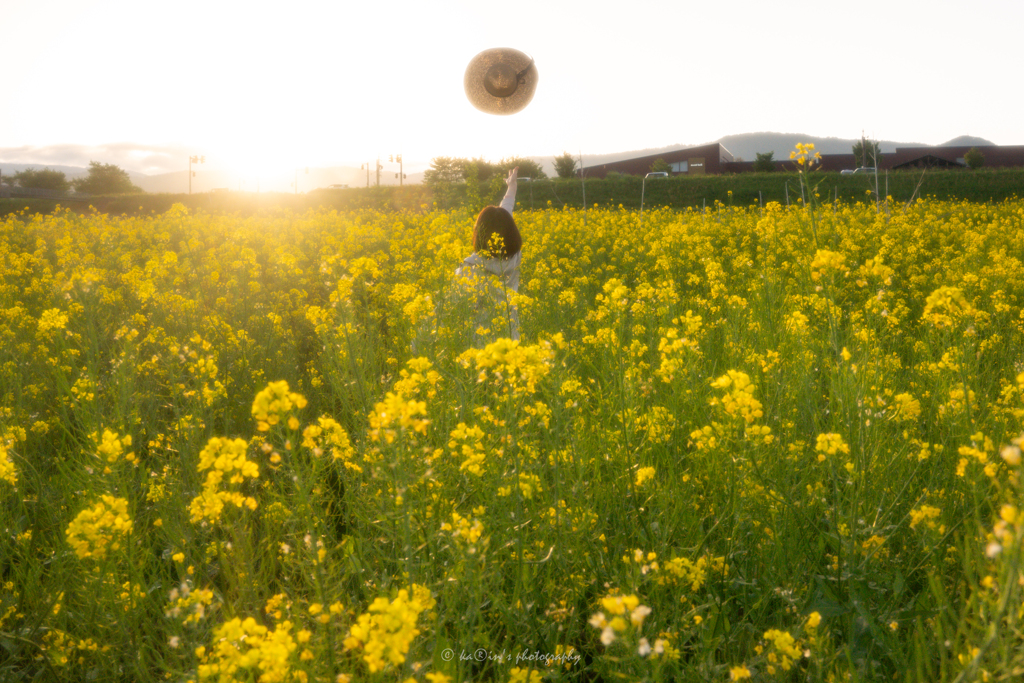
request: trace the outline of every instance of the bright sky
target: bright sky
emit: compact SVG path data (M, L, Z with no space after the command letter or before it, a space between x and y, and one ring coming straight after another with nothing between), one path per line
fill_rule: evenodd
M402 152L409 171L422 170L433 156L539 156L571 151L585 155L711 141L728 134L771 131L854 138L863 130L876 139L938 143L968 133L1002 144L1024 144L1024 89L1016 82L1021 61L1018 43L1024 16L1023 0L862 0L855 2L721 0L697 3L680 0L519 0L261 1L183 0L165 4L130 0L0 0L4 27L4 102L0 109L0 161L85 165L75 152L148 174L185 169L188 154L204 154L209 164L227 169L276 170L307 166L355 165ZM464 69L475 54L491 47L513 47L534 57L540 78L533 102L519 114L502 117L477 112L463 94Z

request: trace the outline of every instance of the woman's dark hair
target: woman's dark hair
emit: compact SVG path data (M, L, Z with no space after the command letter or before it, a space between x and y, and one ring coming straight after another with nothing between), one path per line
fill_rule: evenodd
M493 258L510 258L519 252L522 246L522 238L510 212L498 206L486 206L478 215L474 229L473 238L473 247L476 252L488 255ZM495 250L491 248L491 241L495 234L501 239Z

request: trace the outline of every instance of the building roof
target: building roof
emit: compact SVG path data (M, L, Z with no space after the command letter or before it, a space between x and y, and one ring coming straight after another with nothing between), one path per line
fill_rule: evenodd
M705 159L707 173L721 173L721 164L733 161L733 155L723 146L719 142L705 145L677 149L640 157L584 167L579 172L588 177L603 177L610 172L615 172L632 175L644 175L649 172L653 163L660 159L670 164L687 161L696 158Z

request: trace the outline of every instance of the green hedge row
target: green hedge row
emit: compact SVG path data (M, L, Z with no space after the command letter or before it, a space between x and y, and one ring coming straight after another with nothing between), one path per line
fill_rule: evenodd
M795 173L751 173L747 174L695 177L648 178L645 183L641 177L625 176L585 181L586 204L619 205L635 208L640 206L642 193L645 207L666 206L680 208L710 206L716 201L736 205L775 201L785 204L798 201L801 195L799 175ZM914 197L933 197L941 199L962 199L981 202L998 201L1024 195L1024 169L993 169L970 172L961 170L916 172L908 171L881 173L877 176L877 195L904 202ZM863 201L876 199L875 175L843 175L834 172L812 173L807 178L822 200ZM580 181L547 180L520 186L518 199L523 207L568 204L574 206L582 205L584 189Z

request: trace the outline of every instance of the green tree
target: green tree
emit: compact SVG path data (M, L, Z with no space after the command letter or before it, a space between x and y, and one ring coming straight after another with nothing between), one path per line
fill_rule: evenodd
M652 172L671 172L671 165L662 158L657 158L653 163L650 170Z
M23 188L29 188L53 190L59 192L65 192L70 189L71 185L63 172L46 168L42 169L26 169L13 175L13 181Z
M519 167L518 177L532 179L530 181L547 178L539 163L531 159L516 157L502 158L496 165L498 171L490 181L488 194L496 205L504 195L507 189L505 181L512 168ZM522 186L520 186L520 196L522 196Z
M762 153L756 153L756 159L753 164L753 170L756 172L771 172L775 170L774 152L772 151Z
M440 183L456 184L465 181L467 160L462 158L446 157L434 157L431 163L431 167L424 172L423 180L425 185L434 186Z
M547 178L546 174L543 170L540 164L532 159L517 157L512 157L508 158L503 158L497 165L502 180L507 177L510 170L515 167L519 168L518 176L535 180Z
M976 147L972 147L964 156L964 160L968 167L972 170L982 167L984 163L984 154Z
M494 177L501 175L501 171L500 164L493 163L481 157L475 157L467 162L467 178L469 174L468 170L470 165L475 165L478 179L480 183L485 185L491 182Z
M554 162L555 170L559 178L568 179L575 177L576 173L576 159L568 152L564 152L561 156L555 157Z
M863 167L877 167L878 162L881 158L880 144L876 141L868 140L860 140L853 145L852 151L855 158L855 165Z
M88 176L76 179L70 182L77 192L92 194L124 194L140 193L144 191L132 183L127 172L113 164L104 164L94 161L90 161Z
M466 204L474 211L481 209L485 204L482 199L482 189L486 186L481 179L481 172L482 170L492 176L491 181L497 180L497 175L490 172L488 168L489 163L481 159L474 159L469 161L465 165Z
M424 172L423 182L430 190L436 202L444 208L449 208L455 196L455 186L465 182L468 168L470 163L467 159L450 157L434 157L431 163L431 167Z

